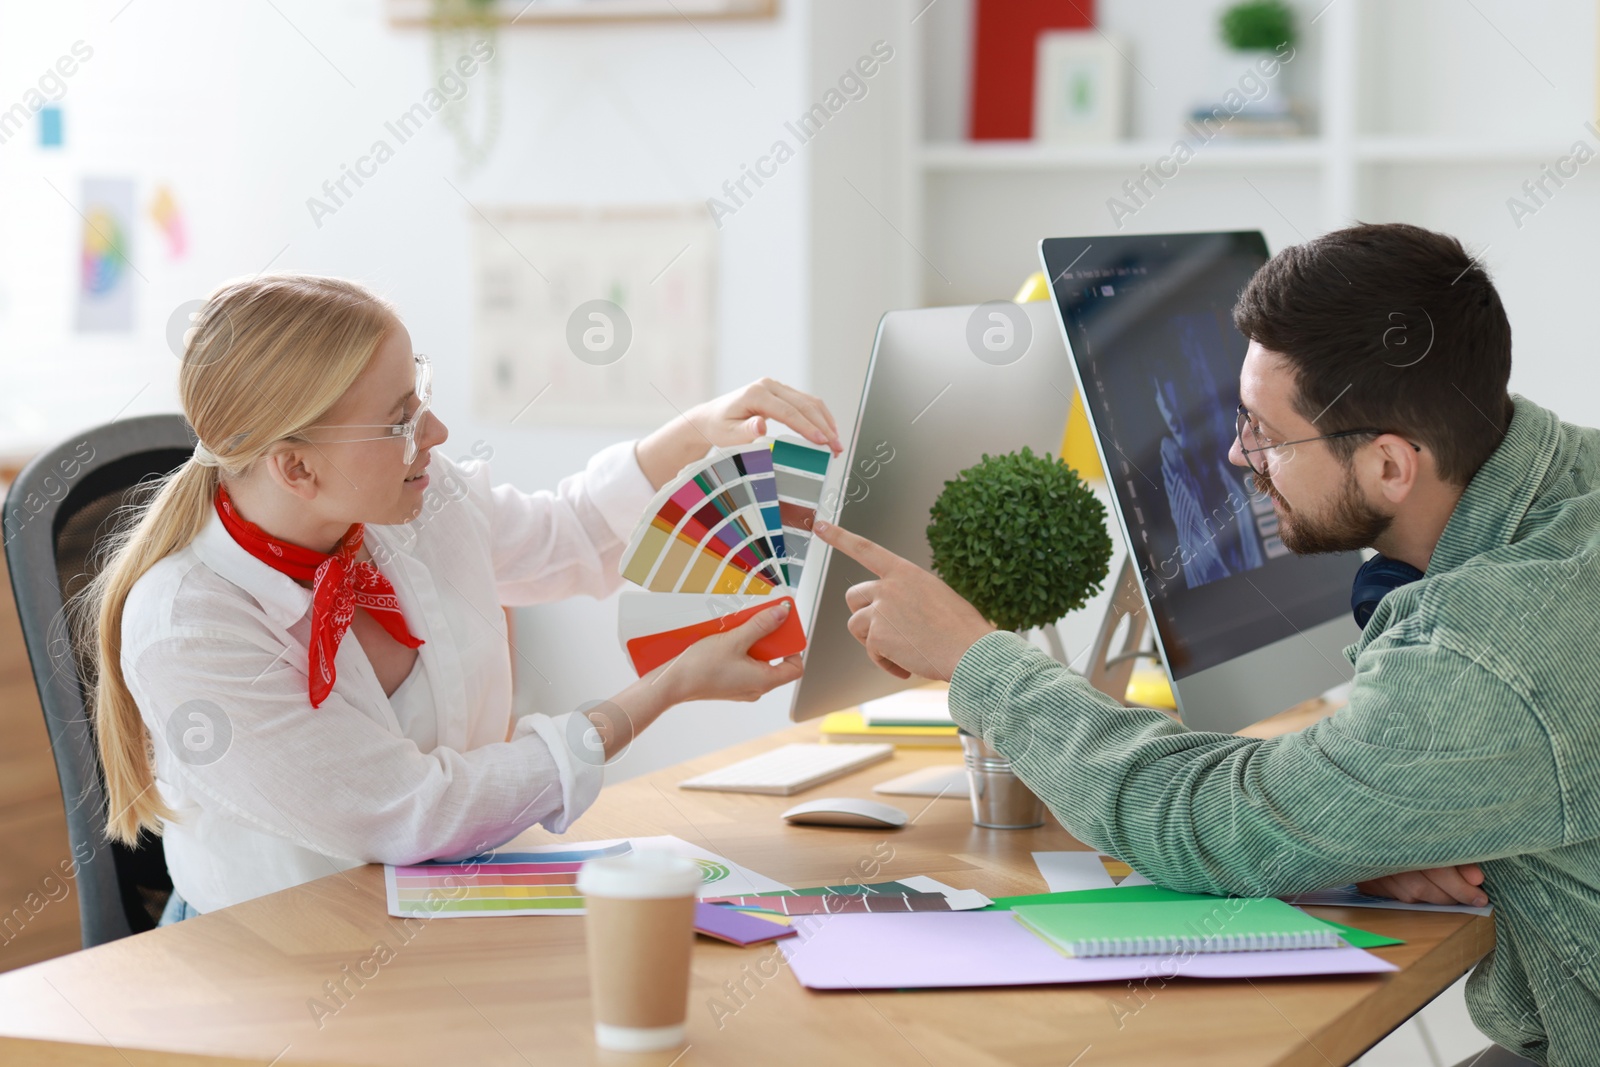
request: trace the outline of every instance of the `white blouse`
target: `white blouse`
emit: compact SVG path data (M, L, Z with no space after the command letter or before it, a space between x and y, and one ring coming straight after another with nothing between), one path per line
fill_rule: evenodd
M155 564L131 589L123 619L122 670L153 739L157 789L178 816L164 827L165 858L178 893L203 913L368 862L403 864L436 857L462 857L499 845L535 823L561 833L595 800L603 777L587 718L576 712L518 718L510 741L512 678L503 605L528 605L583 594L602 599L620 587L620 553L654 493L627 440L604 449L551 492L525 493L508 484L492 486L486 462L432 455L422 515L407 525L367 527L367 549L395 589L408 629L423 640L416 667L390 702L355 635L347 633L336 651L334 688L318 709L309 704L307 669L311 592L243 550L214 515L194 543Z
M388 698L401 732L415 741L420 749L427 750L437 745L437 735L434 697L426 680L425 662L419 654L408 675Z

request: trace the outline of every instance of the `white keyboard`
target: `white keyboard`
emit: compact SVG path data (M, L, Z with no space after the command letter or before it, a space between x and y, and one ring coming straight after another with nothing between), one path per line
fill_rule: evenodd
M893 745L881 743L792 743L774 750L680 782L679 788L781 795L788 795L887 759L893 755Z

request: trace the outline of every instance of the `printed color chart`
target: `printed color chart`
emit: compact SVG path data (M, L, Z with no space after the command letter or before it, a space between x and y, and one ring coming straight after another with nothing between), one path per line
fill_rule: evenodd
M575 888L579 869L586 860L652 849L671 851L693 860L701 869L704 882L700 897L778 892L788 888L673 836L549 846L513 851L493 851L458 861L432 861L406 866L385 866L389 914L401 917L453 917L493 915L583 914L584 901Z

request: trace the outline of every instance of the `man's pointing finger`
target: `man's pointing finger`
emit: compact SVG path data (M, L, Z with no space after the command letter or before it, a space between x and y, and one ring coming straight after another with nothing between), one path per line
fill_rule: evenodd
M904 561L901 557L870 540L838 526L819 520L813 524L813 533L826 543L860 563L881 578L890 569Z

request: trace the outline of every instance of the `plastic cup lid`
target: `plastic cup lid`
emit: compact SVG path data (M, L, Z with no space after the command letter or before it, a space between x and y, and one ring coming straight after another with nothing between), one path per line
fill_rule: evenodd
M580 894L625 899L652 899L693 895L704 882L701 868L692 861L674 853L658 850L638 850L626 854L587 861L580 868L577 879L577 888Z

